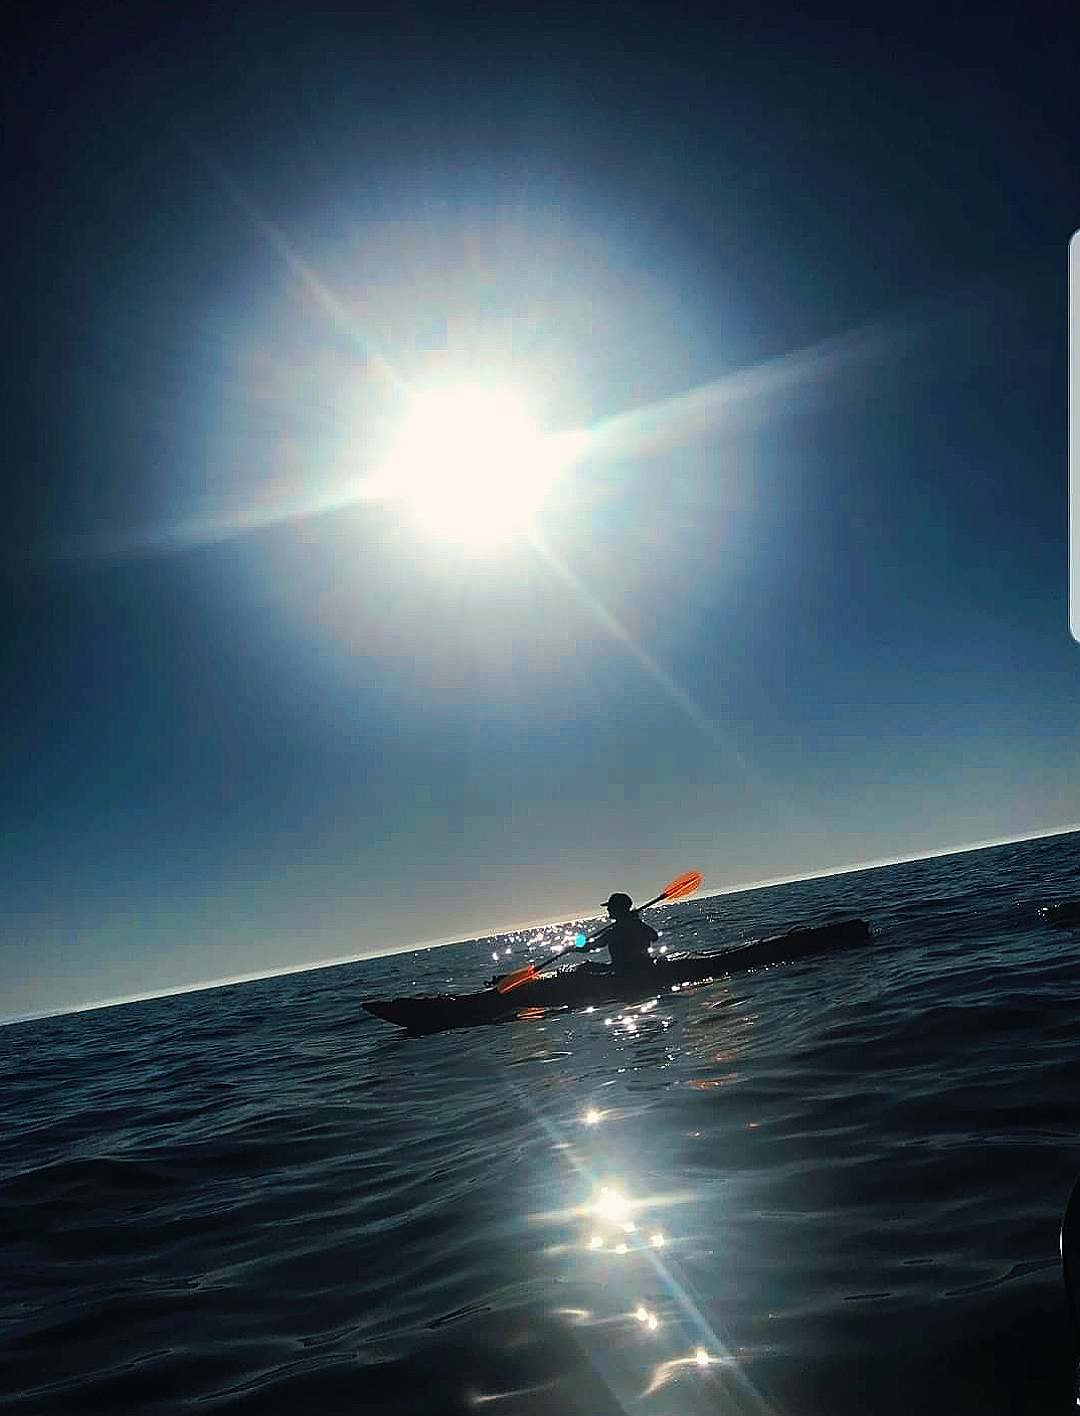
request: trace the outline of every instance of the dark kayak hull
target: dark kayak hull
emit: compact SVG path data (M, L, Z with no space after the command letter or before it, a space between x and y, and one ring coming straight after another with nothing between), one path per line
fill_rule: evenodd
M536 1009L576 1008L648 997L677 985L703 982L778 963L866 944L871 936L866 921L854 919L788 933L719 952L658 960L640 973L621 975L593 971L588 966L536 978L501 995L494 987L477 993L460 995L446 994L363 1001L362 1007L370 1014L414 1033L429 1033L449 1029L508 1021Z

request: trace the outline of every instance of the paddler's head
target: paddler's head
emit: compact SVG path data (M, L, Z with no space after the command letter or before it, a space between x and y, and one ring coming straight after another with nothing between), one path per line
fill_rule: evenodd
M616 919L629 915L632 910L632 898L624 893L618 892L612 894L606 902L606 907L610 915Z

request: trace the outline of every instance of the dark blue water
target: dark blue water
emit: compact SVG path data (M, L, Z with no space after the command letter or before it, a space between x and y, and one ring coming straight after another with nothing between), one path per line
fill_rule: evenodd
M1080 1164L1080 929L1048 929L1039 907L1080 896L1080 836L1073 835L676 906L664 913L671 948L721 944L838 915L864 915L877 931L872 948L777 967L661 1001L648 1011L579 1013L414 1039L359 1012L358 997L473 986L491 973L494 947L528 958L524 940L490 940L4 1028L0 1125L0 1407L18 1413L545 1413L1013 1413L1069 1410L1075 1349L1056 1254L1061 1213Z

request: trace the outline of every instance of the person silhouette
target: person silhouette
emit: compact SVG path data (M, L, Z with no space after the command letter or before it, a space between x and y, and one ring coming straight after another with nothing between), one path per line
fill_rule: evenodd
M597 947L607 946L613 968L616 972L633 972L651 966L652 960L648 947L659 939L658 933L634 912L632 898L621 891L610 895L605 905L612 922L597 938Z

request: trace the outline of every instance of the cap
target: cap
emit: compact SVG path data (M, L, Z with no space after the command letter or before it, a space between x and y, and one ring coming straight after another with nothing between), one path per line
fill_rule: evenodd
M612 894L604 904L608 909L619 907L624 911L629 911L632 907L632 900L630 896L621 892L617 892Z

